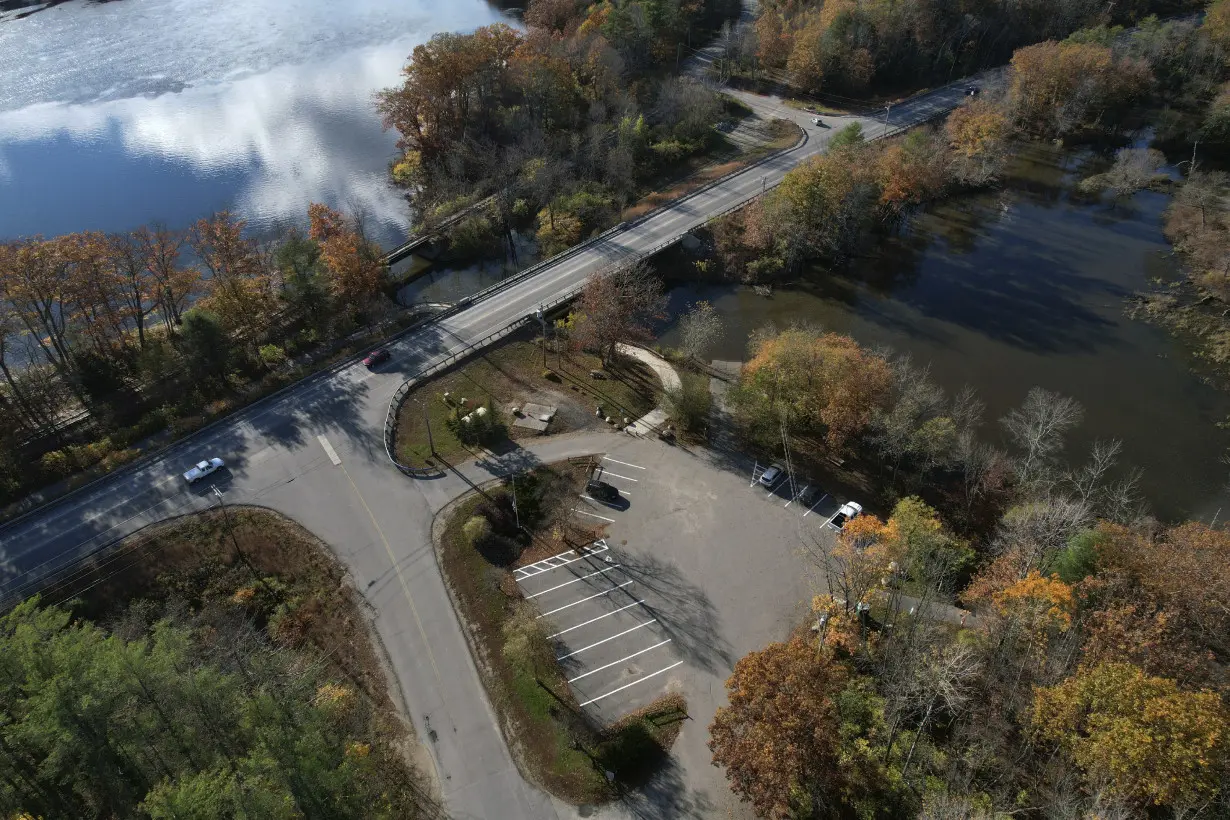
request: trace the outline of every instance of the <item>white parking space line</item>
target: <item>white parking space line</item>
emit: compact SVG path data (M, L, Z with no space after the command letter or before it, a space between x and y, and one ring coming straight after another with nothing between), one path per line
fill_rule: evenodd
M787 508L796 500L800 497L807 491L810 486L810 484L804 485L804 487L792 496L790 500L785 503L782 508Z
M557 569L584 558L599 554L610 549L603 538L590 545L579 550L569 550L534 563L514 570L517 581L523 581L554 569ZM563 556L572 556L567 559Z
M642 604L646 601L642 599L612 611L547 636L547 639L551 639L583 627L616 614L620 612Z
M585 500L601 504L611 509L620 509L613 504L600 500L584 494L581 494L579 497Z
M588 676L624 662L638 656L671 642L669 638L658 643L620 659L584 673L567 681L571 683L584 678Z
M588 512L577 508L572 508L572 512L576 512L606 521L610 523L614 523L614 519L607 518L607 517Z
M567 586L617 569L621 565L614 565L614 566L602 569L560 584L550 588L528 596L526 596L527 600L535 598L557 590Z
M341 464L341 460L325 435L322 434L317 436L317 438L324 450L334 465L337 466Z
M784 479L780 479L773 483L768 489L765 496L766 498L770 497L774 495L777 488L781 484Z
M624 462L611 458L607 456L604 456L604 460L630 467L637 469L645 470L647 468L636 465L630 463Z
M603 470L601 477L611 477L635 482L639 482L640 479L633 478L609 472L610 471Z
M644 681L662 674L682 664L682 659L673 664L615 689L579 704L579 707L585 707L633 686Z
M830 496L826 493L809 508L809 510L802 515L805 517L813 512L817 506Z
M640 623L635 626L586 646L558 657L557 660L563 660L620 637L643 627L657 622L657 618L652 620Z
M602 597L622 588L634 583L633 579L601 592L587 597L542 614L537 616L538 619L554 614L598 597Z

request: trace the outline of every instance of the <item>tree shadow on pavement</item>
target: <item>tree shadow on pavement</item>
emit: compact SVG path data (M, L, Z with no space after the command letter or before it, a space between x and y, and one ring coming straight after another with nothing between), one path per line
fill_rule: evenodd
M639 788L621 795L619 803L631 816L643 820L674 820L678 818L710 818L716 816L717 807L706 793L687 787L685 779L685 773L673 755L668 755L651 779Z
M724 675L733 665L735 658L728 643L719 631L720 616L704 590L690 581L677 566L653 556L624 553L619 556L622 571L636 581L638 597L645 597L646 607L657 619L660 631L670 638L675 649L693 666L711 674Z

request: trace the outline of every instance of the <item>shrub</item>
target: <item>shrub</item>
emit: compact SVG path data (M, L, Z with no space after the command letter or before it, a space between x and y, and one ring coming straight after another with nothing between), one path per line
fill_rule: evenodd
M463 526L463 533L468 544L472 547L477 548L492 535L492 531L491 524L487 518L481 515L476 515L469 518Z
M541 375L543 379L557 383L561 382L561 377L555 372L551 370L544 370Z
M198 415L193 415L175 419L170 424L173 433L177 436L181 436L199 429L205 424L205 417Z
M704 379L694 377L690 374L685 374L680 389L667 391L664 396L664 404L669 416L684 432L698 434L706 430L710 406L710 395Z
M267 344L259 347L259 354L261 361L265 367L272 370L287 362L287 355L283 348L273 344Z
M504 426L490 407L490 401L472 411L463 412L463 408L459 408L450 413L446 423L449 428L461 443L472 445L485 444L495 440L504 434ZM480 413L480 409L485 411Z
M66 450L56 450L44 454L40 459L40 469L50 477L60 478L72 474L77 468L70 455Z
M506 535L513 535L517 533L517 516L510 496L504 493L497 493L480 503L476 510L477 514L485 518L490 524L495 533Z

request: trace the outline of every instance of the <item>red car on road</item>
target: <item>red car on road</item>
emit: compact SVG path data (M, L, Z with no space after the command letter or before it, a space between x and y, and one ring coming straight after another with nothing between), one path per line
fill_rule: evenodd
M373 351L366 356L363 361L364 365L370 368L380 364L388 360L391 355L387 349L380 348Z

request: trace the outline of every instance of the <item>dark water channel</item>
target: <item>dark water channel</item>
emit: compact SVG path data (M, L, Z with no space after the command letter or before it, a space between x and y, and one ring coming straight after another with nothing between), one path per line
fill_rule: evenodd
M934 378L949 391L973 384L987 405L986 437L999 440L997 420L1035 385L1076 397L1086 408L1086 418L1067 453L1082 459L1094 438L1118 438L1124 442L1124 460L1144 470L1144 488L1154 512L1163 518L1212 517L1229 499L1225 488L1230 469L1220 461L1230 445L1230 436L1215 425L1230 416L1230 398L1193 375L1189 353L1163 331L1125 316L1125 299L1156 277L1174 277L1177 267L1159 227L1169 197L1148 191L1113 207L1073 195L1074 182L1089 171L1078 166L1089 157L1063 155L1057 148L1030 149L1013 166L1004 188L934 207L841 276L816 272L798 286L765 298L744 287L684 284L671 290L671 311L681 311L692 301L708 298L728 320L728 336L712 353L715 358L743 359L748 332L761 325L806 320L852 336L865 345L887 345L931 366Z

